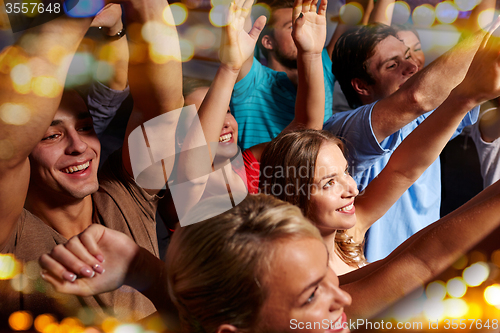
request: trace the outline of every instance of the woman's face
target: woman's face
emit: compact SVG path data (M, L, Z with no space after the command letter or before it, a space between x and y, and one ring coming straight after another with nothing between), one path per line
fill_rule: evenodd
M217 150L217 158L224 159L231 158L237 154L238 150L237 146L238 130L238 125L233 115L231 114L229 108L225 117L224 123L219 137L219 142ZM185 105L189 105L194 104L198 111L209 90L209 87L200 87L195 90L189 95L185 96Z
M417 65L419 72L424 67L425 63L425 56L422 50L420 41L418 37L411 31L398 31L397 36L406 46L410 48L410 53L411 57Z
M348 164L339 147L334 143L329 142L322 145L317 158L315 168L314 183L310 191L311 195L308 217L314 222L322 234L329 233L334 230L343 230L351 228L355 225L356 220L354 200L358 192L356 184L352 178L348 173Z
M262 281L268 291L267 297L261 309L259 321L255 331L260 332L264 331L279 332L349 332L346 317L343 308L351 304L351 299L350 295L339 288L338 278L328 264L328 253L323 242L313 238L305 238L279 242L270 264L270 271Z

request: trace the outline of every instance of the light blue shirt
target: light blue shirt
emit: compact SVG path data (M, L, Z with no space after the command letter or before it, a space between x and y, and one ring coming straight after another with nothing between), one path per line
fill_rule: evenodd
M372 262L384 258L408 238L417 232L440 218L441 188L441 173L439 157L380 219L372 225L366 236L365 255L368 261ZM371 115L375 102L354 110L334 114L324 125L324 129L329 131L342 138L346 145L351 173L361 191L378 175L388 162L393 152L406 136L428 117L432 111L419 117L384 140L379 144L373 132L371 124ZM479 106L467 113L452 137L459 134L463 128L476 122L479 114Z
M297 90L284 72L277 72L261 64L255 57L252 66L249 72L245 77L235 84L230 105L231 110L238 124L238 145L244 150L261 143L270 141L280 133L294 118L295 103ZM331 71L332 63L325 48L322 53L323 69L325 81L325 121L332 115L332 97L335 78Z

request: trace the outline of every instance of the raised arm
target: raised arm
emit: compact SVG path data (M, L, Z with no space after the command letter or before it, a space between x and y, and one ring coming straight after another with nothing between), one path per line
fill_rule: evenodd
M481 30L458 44L405 82L398 91L376 103L372 112L372 128L379 143L386 138L412 121L419 116L438 107L447 99L450 93L463 79L478 48L487 32ZM490 30L495 30L499 23L498 19Z
M476 55L463 82L456 87L442 105L431 114L427 119L408 135L394 152L385 168L367 187L364 194L356 200L358 222L354 231L356 240L361 241L370 226L383 215L438 157L442 150L453 134L463 118L470 109L482 102L500 95L500 67L498 53L500 38L485 36L483 44Z
M129 62L129 82L131 93L134 98L134 111L128 123L122 155L124 167L129 174L134 176L140 185L154 193L158 192L162 187L171 171L172 165L165 165L164 171L156 169L145 174L146 181L142 182L138 180L142 167L160 162L163 158L175 155L175 130L180 112L179 108L183 107L181 52L177 33L172 13L167 2L163 0L132 0L124 5L128 25L135 23L141 25L143 34L132 36L128 41L131 54L146 53L142 61ZM134 145L131 152L129 148L130 143ZM146 123L155 118L156 120L147 124Z
M221 174L211 174L212 169L219 145L219 139L227 117L233 117L227 114L232 91L239 72L244 62L253 52L258 37L265 24L265 17L261 16L257 19L249 33L244 30L245 19L250 12L253 0L236 0L230 4L228 20L229 24L224 27L221 40L220 55L221 63L207 94L199 108L198 114L201 130L194 121L187 133L182 146L182 151L179 155L179 163L176 170L177 176L176 183L183 183L182 191L175 192L178 202L182 202L182 207L176 204L176 209L180 219L195 204L199 201L208 185L213 184L207 191L211 193L217 188L222 188L226 191L226 183ZM245 190L244 185L231 169L230 164L226 164L230 167L225 168L229 180L236 179L236 184L241 185L241 190ZM237 151L236 141L231 141L227 144L233 146ZM238 134L234 131L232 140L236 139ZM232 187L230 191L238 191L239 187Z
M54 20L26 31L14 46L5 48L0 58L0 66L11 70L0 72L0 210L1 214L0 221L2 228L0 235L0 250L15 227L16 222L22 211L29 183L30 171L28 157L32 150L40 141L52 121L60 102L71 57L75 52L91 22L91 18L75 19L66 16L62 16ZM31 79L33 89L26 94L19 93L23 90L16 86L20 81L13 81L12 77L17 77L11 72L15 69L19 70L17 76L21 81ZM52 50L61 50L61 56L54 59ZM18 66L11 68L13 59L20 62Z
M412 236L389 256L383 260L372 264L340 277L341 288L350 293L353 300L352 305L345 310L351 320L358 318L369 318L380 312L418 287L428 282L447 268L484 238L493 232L499 237L500 231L500 181L486 189L466 204L455 211Z
M309 1L295 0L292 21L294 22L292 34L293 38L298 50L297 57L298 81L297 94L295 106L295 116L292 122L286 127L284 131L290 131L301 127L315 129L322 129L324 117L325 101L324 76L323 73L322 52L326 37L326 17L327 1L323 0L317 9L317 0Z

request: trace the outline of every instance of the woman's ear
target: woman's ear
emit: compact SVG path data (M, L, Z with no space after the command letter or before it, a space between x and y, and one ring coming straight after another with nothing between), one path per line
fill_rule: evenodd
M227 324L222 324L224 325L219 326L217 330L217 333L236 333L240 331L235 327L235 326Z

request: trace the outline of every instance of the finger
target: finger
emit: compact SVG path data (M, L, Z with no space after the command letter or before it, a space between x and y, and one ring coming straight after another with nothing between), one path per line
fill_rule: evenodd
M103 274L104 270L95 256L92 255L82 243L79 237L73 237L66 243L65 247L79 259L84 263L90 266L96 273Z
M311 0L306 0L302 2L302 13L306 13L310 11L311 4Z
M295 22L298 18L300 14L302 11L302 0L295 0L292 14L292 22Z
M318 15L325 16L326 14L326 13L328 2L327 0L321 0L321 2L318 11Z
M265 26L267 18L263 15L259 17L254 23L251 30L250 29L249 35L252 39L256 41Z
M46 271L45 275L48 273L62 281L62 280L72 282L76 280L77 276L73 272L69 272L66 268L57 261L47 254L43 254L39 259L39 263L42 269Z
M93 224L78 236L80 240L90 254L94 256L96 259L102 263L104 262L104 256L98 245L98 241L102 238L105 232L110 231L105 227L98 224Z
M300 14L296 21L295 22L294 27L293 27L295 31L300 28L305 24L306 20L303 14L304 13L300 13Z
M95 274L94 270L88 265L77 257L72 253L64 246L58 245L51 251L50 257L61 265L65 267L71 274L77 274L81 276L88 277L93 277Z
M313 0L311 3L310 7L310 11L316 13L317 9L317 6L318 0Z
M87 290L89 289L83 287L79 280L77 280L74 282L69 282L65 280L62 280L56 277L49 272L43 272L42 270L41 275L42 279L51 284L57 292L62 293L71 294L81 296L89 296L93 294Z

